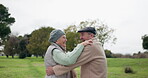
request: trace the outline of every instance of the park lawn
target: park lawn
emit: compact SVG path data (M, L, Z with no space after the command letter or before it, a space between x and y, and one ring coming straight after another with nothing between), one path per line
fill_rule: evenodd
M5 57L0 57L0 78L44 78L45 74L45 69L43 59L39 57L39 58L36 59L35 57L22 59L18 59L18 57L13 58L15 59L9 58L8 59Z
M108 61L108 78L148 78L148 59L144 58L146 59L142 59L136 58L137 59L125 58L109 58L107 59ZM127 66L132 68L134 72L134 74L133 74L129 73L131 74L124 73L125 66L126 68Z
M30 57L23 59L18 59L18 57L16 57L13 59L9 57L10 58L3 57L5 56L0 56L0 78L44 78L45 74L44 58L43 60L41 57L37 58L33 57L29 58ZM108 78L148 78L148 59L138 59L122 58L109 58L107 59L108 63ZM130 66L134 71L136 73L132 74L128 74L124 73L124 69L126 66ZM75 70L77 71L78 77L79 78L80 78L80 68L76 68Z

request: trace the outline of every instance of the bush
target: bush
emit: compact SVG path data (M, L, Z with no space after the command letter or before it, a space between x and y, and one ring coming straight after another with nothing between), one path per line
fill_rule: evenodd
M126 73L130 73L134 74L134 72L132 68L128 66L127 68L126 66L124 72Z
M22 59L26 58L26 54L23 52L22 51L19 55L19 58Z
M33 55L28 53L27 56L27 57L31 57Z

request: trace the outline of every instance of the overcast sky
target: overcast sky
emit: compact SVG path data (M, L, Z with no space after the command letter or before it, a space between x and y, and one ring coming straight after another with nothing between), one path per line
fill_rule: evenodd
M16 22L11 26L11 31L14 33L19 33L20 35L29 34L34 30L39 28L43 26L49 26L53 27L57 29L62 29L67 28L68 25L70 25L78 23L89 19L92 20L98 19L109 26L111 28L115 29L114 35L117 37L117 41L115 45L107 44L104 47L110 50L114 53L130 54L137 53L139 52L137 51L143 51L142 47L142 43L141 36L148 34L148 0L0 0L0 3L9 8L9 13L11 13L11 16L15 18Z

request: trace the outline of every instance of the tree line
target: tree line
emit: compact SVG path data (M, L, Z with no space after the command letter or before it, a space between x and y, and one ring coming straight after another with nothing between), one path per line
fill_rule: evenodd
M42 27L33 31L31 34L26 34L23 36L18 36L11 34L10 26L15 22L15 18L9 16L12 14L8 13L8 8L7 8L1 4L0 5L0 41L0 46L2 45L4 46L4 50L3 51L7 57L12 56L13 59L15 54L16 55L20 57L19 58L31 57L31 55L33 55L37 57L40 56L42 56L43 59L47 48L50 44L50 42L48 41L50 34L51 31L56 29L50 26ZM95 19L97 20L92 20L82 21L77 25L70 25L63 31L67 34L66 35L68 41L67 42L67 51L72 51L75 46L82 41L79 39L79 35L77 32L78 30L83 28L86 27L95 27L96 31L97 29L97 34L96 36L102 44L103 47L104 45L105 44L109 42L114 43L115 43L117 38L113 35L114 29L110 28L105 24L101 22L99 21L101 20ZM147 35L142 36L144 49L147 49L148 43ZM113 53L111 51L107 50L105 50L105 53L107 57L113 57Z
M106 57L111 58L148 58L148 36L146 33L145 35L141 37L142 41L142 46L144 50L145 48L145 51L144 52L140 52L140 51L136 53L131 54L133 55L129 54L126 54L124 55L120 53L114 53L109 50L106 49L105 51Z
M48 47L51 43L48 41L50 34L51 31L55 29L55 28L49 26L47 27L42 27L38 29L33 31L31 34L27 34L23 36L18 36L18 37L14 35L9 35L9 37L5 43L4 50L5 55L8 57L8 56L12 56L13 59L14 55L18 55L20 59L21 58L25 58L25 57L33 55L37 57L40 56L42 56L44 58L45 53ZM69 26L67 27L69 28L64 29L64 31L66 34L67 40L68 40L66 44L67 44L67 51L72 51L74 47L76 47L77 44L81 42L81 40L79 38L79 33L78 35L77 30L80 28L75 25L71 25ZM102 36L101 38L103 39ZM106 39L108 38L103 38ZM103 43L102 46L104 45ZM106 35L108 35L107 33ZM98 37L97 35L96 37ZM106 27L107 29L107 26Z
M124 54L118 53L114 53L109 50L105 50L106 57L109 58L148 58L148 51L140 52L140 51L136 53L130 54Z

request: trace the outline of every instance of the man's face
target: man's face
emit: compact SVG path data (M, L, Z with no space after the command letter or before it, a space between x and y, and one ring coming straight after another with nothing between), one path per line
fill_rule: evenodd
M66 42L67 40L65 35L62 35L57 41L56 43L60 45L61 46L66 48Z
M87 32L80 32L80 39L83 41L88 40L92 38L92 34L91 34Z

